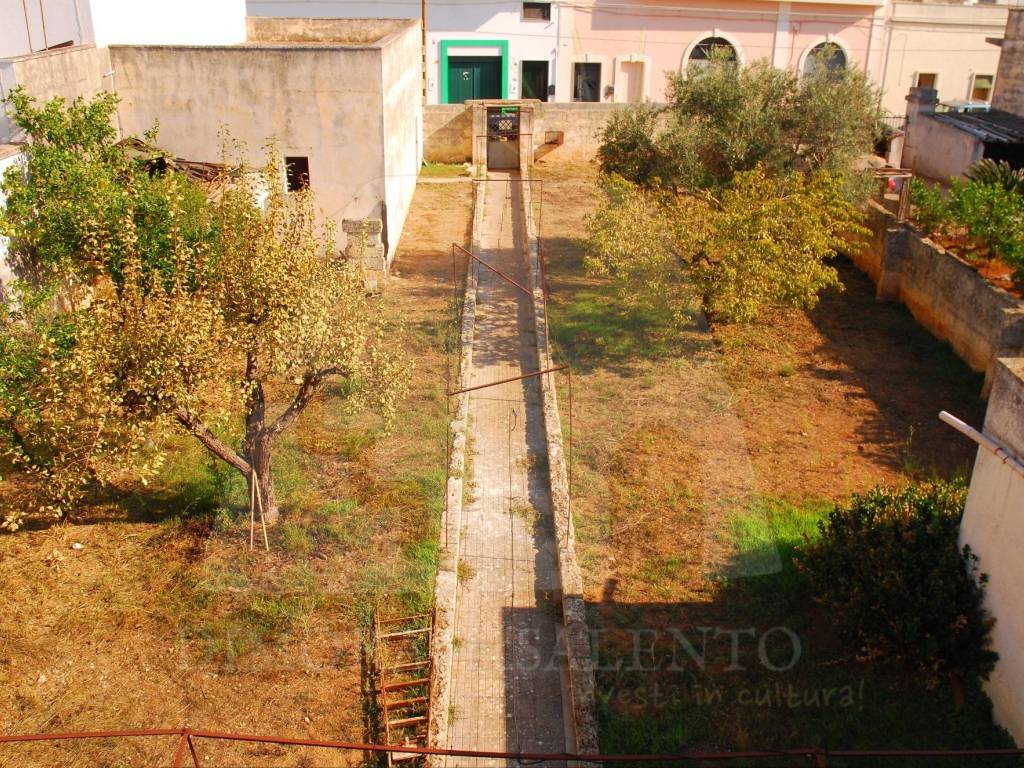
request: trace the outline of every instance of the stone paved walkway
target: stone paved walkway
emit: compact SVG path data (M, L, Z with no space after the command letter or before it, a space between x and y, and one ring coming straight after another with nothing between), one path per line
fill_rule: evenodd
M537 378L483 389L472 393L469 406L470 468L469 502L464 510L456 610L450 748L564 753L574 744L564 700L565 676L560 632L561 610L539 384ZM538 370L530 298L493 273L479 266L471 387ZM480 257L524 285L529 283L519 202L518 174L490 173L486 187ZM505 765L504 761L450 759L447 766Z

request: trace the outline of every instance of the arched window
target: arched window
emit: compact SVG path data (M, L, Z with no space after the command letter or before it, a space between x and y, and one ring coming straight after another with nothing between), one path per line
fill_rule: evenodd
M737 51L730 41L722 37L712 36L703 39L695 45L689 55L688 64L706 62L715 57L734 62L738 61Z
M823 42L813 47L806 56L804 66L804 73L808 74L814 71L817 67L822 66L830 73L839 72L845 69L848 63L846 54L840 46L832 42Z

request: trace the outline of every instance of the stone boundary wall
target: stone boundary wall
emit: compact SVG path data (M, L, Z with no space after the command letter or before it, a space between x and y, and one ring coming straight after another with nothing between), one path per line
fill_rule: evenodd
M897 223L894 216L875 202L871 200L866 223L869 234L860 240L861 248L852 248L849 254L855 264L876 282L878 299L903 302L918 322L940 340L948 341L958 356L974 370L985 373L985 393L990 388L998 357L1024 357L1024 302L991 283L958 258L923 236L910 225Z
M597 726L594 713L595 697L595 679L589 632L587 627L582 577L575 553L575 538L555 379L553 373L540 377L553 512L562 598L563 633L577 753L594 754L598 752ZM546 311L537 232L532 212L530 184L523 182L520 187L528 250L538 363L542 370L553 366L548 341ZM521 179L529 178L525 164L521 169Z
M428 747L443 747L447 746L450 708L458 577L457 566L459 561L467 446L469 393L457 396L455 415L449 426L451 447L446 488L446 508L441 521L437 571L434 595L434 614L430 653L432 664L432 676L430 690L430 719L428 725ZM476 292L476 271L472 260L468 259L460 333L460 359L457 383L459 389L468 388L472 369ZM484 184L474 184L474 207L471 250L475 253L479 252L478 234L481 230L484 200ZM428 757L428 765L441 764L442 758Z
M423 128L424 158L427 162L450 163L470 162L472 157L472 110L466 105L458 104L448 105L425 105L423 109Z
M612 114L629 105L609 103L572 103L520 101L523 109L533 109L533 146L535 158L539 159L548 154L590 159L595 155L600 144L600 135ZM461 163L473 161L473 131L472 108L470 104L425 105L423 133L424 157L428 162ZM561 132L561 144L546 144L547 135Z

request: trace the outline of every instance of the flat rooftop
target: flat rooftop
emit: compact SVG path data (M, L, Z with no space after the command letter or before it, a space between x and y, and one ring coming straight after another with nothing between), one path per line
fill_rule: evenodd
M1007 112L993 109L987 112L960 113L954 112L931 113L927 116L971 134L987 143L1024 144L1024 118Z

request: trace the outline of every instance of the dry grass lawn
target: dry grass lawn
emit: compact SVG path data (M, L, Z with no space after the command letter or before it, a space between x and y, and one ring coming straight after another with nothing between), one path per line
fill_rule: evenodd
M990 724L987 701L976 689L966 710L954 712L949 691L928 691L896 670L857 662L839 646L793 568L792 551L832 503L881 483L894 484L966 472L974 447L936 420L939 409L947 409L977 424L984 414L980 379L917 325L902 306L876 302L872 283L845 260L837 263L846 291L828 293L812 311L773 310L754 325L720 325L708 334L697 321L678 323L656 309L630 309L608 282L586 276L583 264L584 217L599 201L594 163L559 161L554 153L533 172L544 184L534 189L550 291L551 333L559 358L574 368L573 506L592 628L600 630L598 679L602 748L611 752L670 751L685 746L731 749L817 745L926 747L1004 744L1006 738ZM778 626L793 632L801 646L799 661L783 674L767 670L758 655L761 636L770 659L788 658L788 636ZM684 654L670 632L681 632L703 659L703 668L692 659L671 670L672 653ZM739 662L733 663L730 631L753 629L737 638ZM786 685L811 698L785 702ZM567 381L559 387L565 422Z
M345 414L338 392L328 392L313 404L281 444L274 470L283 505L283 523L271 531L271 553L249 552L243 487L184 437L172 444L168 469L154 488L124 487L96 497L64 525L38 521L15 534L0 536L0 733L194 726L228 731L355 740L374 738L373 713L364 694L366 631L374 609L400 614L426 607L431 599L438 517L443 499L445 443L444 373L450 309L448 244L467 241L471 201L468 183L419 187L384 302L406 322L403 343L416 365L412 391L391 434L383 435L373 417ZM173 738L0 746L0 766L144 766L169 764L175 748ZM344 765L361 762L364 755L271 746L200 742L203 764L222 766ZM11 497L20 485L16 475L0 483L0 493Z

